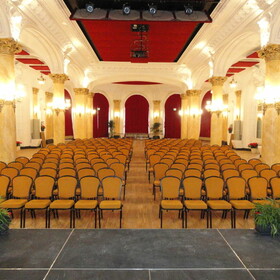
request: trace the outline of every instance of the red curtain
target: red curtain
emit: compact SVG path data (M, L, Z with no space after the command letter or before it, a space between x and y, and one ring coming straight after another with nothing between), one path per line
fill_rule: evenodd
M108 137L108 124L109 118L108 120L109 114L109 104L107 99L104 95L99 93L95 93L94 95L93 102L93 106L96 111L96 113L93 117L93 134L95 138L102 137Z
M65 113L65 136L73 136L73 132L72 115L72 103L71 96L67 90L64 90L64 98L66 99L70 99L71 105L70 109L66 110Z
M211 123L211 113L206 110L205 108L207 101L211 101L212 99L212 95L210 91L208 91L204 96L202 102L201 108L203 112L202 113L201 118L201 122L200 137L210 137Z
M179 114L179 110L181 109L181 98L179 94L175 94L170 96L167 100L165 104L165 138L180 138L181 136L181 118Z
M148 122L149 106L148 101L142 96L138 95L134 95L130 97L126 100L125 107L125 132L128 133L148 133Z

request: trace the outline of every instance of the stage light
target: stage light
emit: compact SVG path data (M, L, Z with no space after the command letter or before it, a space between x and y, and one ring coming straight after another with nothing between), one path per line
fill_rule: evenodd
M155 14L157 13L157 6L153 4L149 4L149 10L150 14L154 15Z
M86 11L90 13L92 13L94 11L94 7L93 3L90 2L86 4Z
M129 15L131 11L131 8L127 3L123 5L123 14L128 15Z
M185 5L184 8L185 8L185 12L187 15L191 15L193 12L194 11L192 6L190 5Z

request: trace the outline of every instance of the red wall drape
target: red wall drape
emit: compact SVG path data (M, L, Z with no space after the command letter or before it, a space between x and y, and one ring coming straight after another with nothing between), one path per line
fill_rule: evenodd
M109 114L109 104L107 99L104 95L99 93L95 93L94 95L93 102L93 107L96 111L96 113L93 117L93 134L95 138L100 137L108 137L108 124L109 118L108 120Z
M64 90L64 98L66 99L70 99L71 105L70 109L66 110L65 113L65 136L73 136L73 131L72 114L72 103L71 96L67 90Z
M210 91L208 91L204 96L202 102L201 108L203 112L202 113L201 118L201 122L200 137L210 137L211 123L211 113L206 110L205 108L207 101L211 101L212 99L212 95Z
M130 97L126 100L125 107L125 132L128 133L148 133L148 122L149 106L148 101L142 96L138 95L134 95Z
M179 114L179 110L181 109L181 98L179 94L172 94L167 100L165 104L165 138L180 138L181 136L181 118ZM176 111L173 110L176 109Z

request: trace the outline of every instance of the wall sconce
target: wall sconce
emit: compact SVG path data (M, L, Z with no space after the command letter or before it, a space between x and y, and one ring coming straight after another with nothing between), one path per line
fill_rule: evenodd
M177 108L173 108L173 111L177 111Z
M156 118L160 117L159 116L159 112L157 111L153 113L153 117Z
M178 113L181 117L183 115L183 111L181 110L179 110ZM174 110L174 109L173 108L173 110Z
M93 116L94 115L97 113L96 109L93 109L92 112Z
M71 108L71 104L70 99L68 99L64 100L64 98L60 99L61 98L55 98L53 102L54 103L48 103L47 106L51 109L55 111L57 115L58 116L60 112L64 112L69 109Z
M221 103L216 102L212 103L209 99L206 104L205 109L211 113L212 115L212 113L216 113L218 117L219 117L222 112L228 112L228 105L224 105L221 101Z
M52 113L52 110L49 108L46 109L46 113L49 117Z
M115 113L114 111L114 116L115 118L119 118L120 116L120 112L116 111Z
M88 108L86 110L87 115L88 114L94 115L96 112L96 110Z
M76 106L75 110L75 114L79 115L80 118L85 112L85 110L83 106Z
M39 106L34 106L33 111L34 115L37 116L38 116L39 110Z
M199 116L202 115L202 110L201 110L197 108L191 108L189 112L190 113L188 114L194 118Z

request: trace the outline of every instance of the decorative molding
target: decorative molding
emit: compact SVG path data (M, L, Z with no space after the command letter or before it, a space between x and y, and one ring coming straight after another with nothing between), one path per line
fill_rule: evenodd
M227 105L228 103L228 99L229 95L227 94L223 94L223 101L224 105Z
M113 100L114 104L114 106L119 106L121 101L122 100Z
M185 94L180 94L181 100L187 100L188 98L188 94L187 93Z
M241 97L242 91L240 90L236 90L235 93L236 97Z
M0 54L2 54L13 55L22 51L22 46L12 38L0 38Z
M39 89L35 87L32 87L33 96L34 95L38 95Z
M265 61L278 60L280 60L280 44L270 44L261 49L262 50L257 51L259 57L265 59Z
M48 97L52 98L53 97L53 93L49 92L45 92L45 95Z
M154 107L155 106L160 106L161 100L153 100Z
M51 78L54 83L60 83L64 84L65 81L69 80L69 77L65 74L49 74L48 76Z
M214 76L210 78L209 81L212 85L213 86L223 86L223 85L227 79L227 77L218 76Z
M186 93L188 96L200 96L200 95L202 91L203 90L187 90Z
M74 91L75 95L87 95L89 93L89 89L85 88L74 88Z

